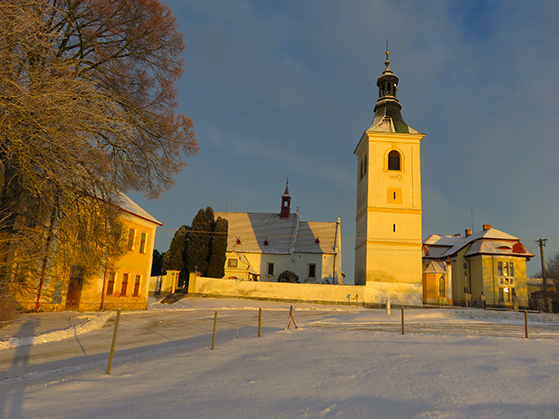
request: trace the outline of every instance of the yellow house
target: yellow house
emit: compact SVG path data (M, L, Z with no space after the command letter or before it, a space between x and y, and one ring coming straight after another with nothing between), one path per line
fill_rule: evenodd
M405 124L400 112L401 106L397 97L398 78L389 67L387 51L386 68L377 81L379 96L374 109L375 114L372 124L363 134L354 152L358 160L356 220L355 265L355 285L366 285L371 295L388 295L395 302L403 304L422 304L422 221L420 144L424 135Z
M465 306L481 306L484 298L487 306L513 308L516 301L520 307L528 307L529 299L526 269L526 261L535 256L516 237L495 229L490 225L484 225L482 231L474 233L467 229L464 236L460 235L432 235L424 241L424 286L427 281L426 268L435 261L443 261L449 263L451 267L450 283L446 284L447 290L451 290L450 300L456 305ZM428 297L432 296L427 290Z
M22 292L12 286L12 292L24 310L53 311L67 310L88 311L119 308L128 309L147 309L148 284L151 271L151 267L156 228L162 224L122 193L119 205L122 210L122 219L127 250L125 254L113 264L113 268L109 271L103 271L96 275L86 275L84 268L78 265L69 267L62 275L56 278L47 276L44 281L40 290Z

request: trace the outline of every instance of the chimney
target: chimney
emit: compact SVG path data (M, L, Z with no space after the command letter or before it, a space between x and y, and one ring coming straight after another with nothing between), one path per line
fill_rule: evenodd
M492 225L488 224L483 224L483 229L484 231L488 230L492 228Z
M469 229L465 229L465 237L469 237L472 233L473 232Z

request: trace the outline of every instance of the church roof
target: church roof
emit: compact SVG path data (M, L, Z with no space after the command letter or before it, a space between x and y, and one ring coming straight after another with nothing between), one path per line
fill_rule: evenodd
M400 111L396 109L392 109L388 106L383 106L378 108L375 114L372 124L367 131L399 133L405 133L418 134L418 131L408 126L403 120Z
M387 50L386 55L385 68L382 74L377 80L377 85L379 88L379 97L374 108L375 115L372 124L367 131L371 131L397 133L405 133L418 134L419 132L408 126L403 119L400 111L402 107L397 97L397 87L399 79L392 71L389 66L390 62L388 59L389 52Z
M339 249L335 249L337 229L337 222L311 222L299 221L298 213L290 214L288 218L280 218L278 213L248 213L216 212L215 217L221 217L228 220L228 236L227 251L234 251L240 253L253 253L276 254L305 253L334 254Z
M331 254L340 249L335 249L336 243L337 223L333 222L300 222L297 238L294 251L297 253L314 253Z

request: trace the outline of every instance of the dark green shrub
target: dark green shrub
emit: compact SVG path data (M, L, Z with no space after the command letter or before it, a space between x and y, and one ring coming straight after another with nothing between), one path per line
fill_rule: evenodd
M299 281L299 279L298 275L291 271L286 270L281 273L278 277L278 282L287 282L294 283Z

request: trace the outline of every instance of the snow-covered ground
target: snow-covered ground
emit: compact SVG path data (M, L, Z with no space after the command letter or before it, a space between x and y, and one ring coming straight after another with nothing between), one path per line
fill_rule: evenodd
M384 311L353 307L294 304L298 329L285 330L290 304L269 302L194 298L167 305L151 302L148 311L123 312L111 375L105 373L115 316L109 313L25 315L22 320L0 330L0 388L0 418L122 418L423 418L559 418L559 318L555 315L529 313L530 339L524 339L524 313L474 310L405 310L406 334L401 333L400 309L393 309L390 317ZM218 330L215 349L210 350L214 311L218 309ZM262 337L257 337L258 308L262 308Z

